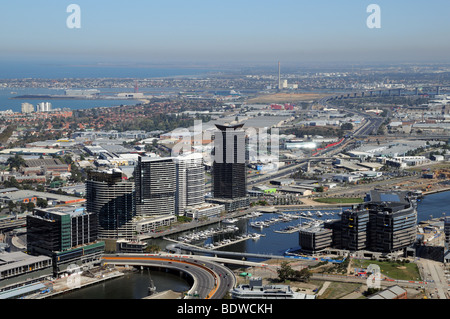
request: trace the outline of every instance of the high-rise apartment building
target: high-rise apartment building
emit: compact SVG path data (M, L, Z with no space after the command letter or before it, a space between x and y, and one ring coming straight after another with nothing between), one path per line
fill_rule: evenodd
M203 204L205 201L205 169L203 163L203 156L198 153L189 153L191 154L182 155L173 158L176 166L177 177L176 198L176 209L177 215L183 215L185 208Z
M38 104L37 104L36 108L36 112L48 112L52 110L52 106L51 103L47 102L42 102Z
M103 171L90 171L86 183L86 208L89 213L94 213L98 215L99 233L99 238L116 238L114 239L125 238L130 239L134 237L134 232L132 226L132 220L135 214L134 199L134 183L124 179L124 174L118 169L114 169Z
M134 172L135 186L135 207L137 216L146 216L175 215L176 177L176 168L173 158L162 158L140 157Z
M27 114L27 113L31 113L34 112L34 105L26 102L21 104L21 112Z

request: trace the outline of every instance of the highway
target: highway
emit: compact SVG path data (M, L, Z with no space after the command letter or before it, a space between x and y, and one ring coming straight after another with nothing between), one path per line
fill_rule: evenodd
M115 255L105 255L102 259L104 264L157 267L168 268L178 270L187 274L192 278L194 282L191 288L184 298L191 299L195 298L202 299L221 299L226 295L229 290L233 288L236 283L236 279L232 271L221 264L199 258L199 256L180 255L170 254L117 254Z

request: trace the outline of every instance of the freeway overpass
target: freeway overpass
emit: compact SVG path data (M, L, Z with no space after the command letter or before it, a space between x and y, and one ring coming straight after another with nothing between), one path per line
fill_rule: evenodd
M193 279L193 284L185 297L189 299L196 297L203 299L221 299L236 285L236 279L232 271L219 263L196 256L177 254L117 254L113 255L104 255L102 258L102 264L137 266L168 269L177 271L188 276Z
M282 255L260 254L250 253L234 252L214 250L199 248L182 244L172 244L167 246L168 251L176 252L180 253L182 251L186 251L194 253L205 254L216 256L223 256L230 257L227 263L234 263L242 265L242 261L248 258L263 259L282 259L287 258ZM233 257L238 259L238 261L231 259Z

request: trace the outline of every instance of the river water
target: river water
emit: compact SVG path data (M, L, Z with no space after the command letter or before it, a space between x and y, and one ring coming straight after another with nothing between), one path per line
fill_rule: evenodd
M239 227L239 231L215 236L201 242L202 245L247 233L257 233L263 235L257 240L250 239L233 244L220 249L229 251L256 253L263 253L281 255L289 248L298 247L298 233L285 234L274 232L274 230L280 230L288 226L295 226L306 219L295 219L288 222L275 223L269 227L261 229L250 226L250 222L267 220L280 215L273 213L266 213L261 216L251 219L240 219L234 224ZM139 299L146 296L150 277L147 271L126 274L121 278L114 279L61 296L57 298L68 299L72 298L77 299ZM418 202L418 222L437 217L441 217L445 214L450 216L450 192L443 192L426 196ZM150 271L151 277L158 291L173 290L179 292L188 290L189 286L182 277L167 273L155 271ZM322 217L313 216L317 219L337 219L339 210L321 210ZM163 248L172 242L164 240L149 240L149 244L156 244ZM220 227L217 223L194 230L198 231ZM193 232L191 231L171 236L174 239ZM317 211L311 210L312 215Z

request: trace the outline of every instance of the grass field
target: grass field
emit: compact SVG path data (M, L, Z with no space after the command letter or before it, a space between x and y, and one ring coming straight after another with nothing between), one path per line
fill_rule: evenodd
M415 263L400 263L389 261L363 260L352 260L352 267L357 268L367 268L371 264L375 264L379 266L382 274L392 279L405 280L420 280L420 275L418 267Z
M357 203L362 203L363 201L363 199L358 197L356 198L320 198L314 199L314 201L322 203L333 204L338 204Z
M358 283L331 282L327 289L325 291L318 299L338 299L347 295L358 289L362 285Z

